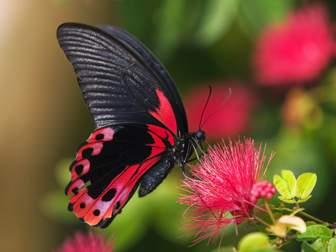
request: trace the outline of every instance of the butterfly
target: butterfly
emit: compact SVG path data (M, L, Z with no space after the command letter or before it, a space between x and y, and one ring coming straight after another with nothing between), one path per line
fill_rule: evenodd
M66 23L59 26L57 30L57 39L67 58L71 63L75 71L82 94L95 123L95 129L84 143L79 148L73 162L70 167L71 179L64 193L70 197L68 208L81 220L92 226L107 227L116 215L120 213L122 209L137 189L140 197L147 195L151 192L160 184L175 165L184 166L205 139L205 133L201 130L192 133L188 132L188 124L184 107L173 80L164 67L142 43L125 31L111 26L97 27L75 23Z

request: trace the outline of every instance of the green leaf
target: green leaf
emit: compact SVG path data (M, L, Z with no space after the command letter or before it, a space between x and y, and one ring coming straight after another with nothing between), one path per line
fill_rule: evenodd
M197 39L201 44L208 45L215 42L230 28L237 13L238 8L239 4L239 0L208 0L204 16L201 20L200 27L197 34Z
M310 194L316 185L317 177L315 173L304 173L300 175L298 179L296 179L294 173L289 170L281 170L281 178L278 174L273 177L273 183L280 195L279 198L282 201L288 203L301 203L306 201L311 198Z
M313 241L318 239L327 240L331 239L332 237L332 230L323 225L317 224L309 226L308 225L306 232L297 235L297 239L303 241Z
M279 198L280 200L285 202L288 203L295 203L296 201L294 200L296 193L296 179L292 171L288 170L282 170L281 172L281 176L277 175L276 174L273 178L273 183L275 186L280 195Z
M328 243L327 252L336 252L336 238L331 238L333 239L330 239Z
M282 169L281 174L283 178L287 183L288 189L290 193L291 197L291 198L295 197L297 189L296 190L297 182L294 173L290 170L283 170Z
M251 233L243 237L238 246L240 252L247 252L260 251L260 249L270 249L272 248L270 243L269 238L266 234L259 232L253 232L255 233Z
M305 201L311 197L311 195L310 195L313 190L315 186L317 181L317 177L315 173L304 173L300 175L297 180L297 190L296 197L302 200L306 200Z
M273 179L273 183L275 186L280 195L285 199L290 199L291 197L290 190L289 190L287 182L281 177L278 175L274 175Z

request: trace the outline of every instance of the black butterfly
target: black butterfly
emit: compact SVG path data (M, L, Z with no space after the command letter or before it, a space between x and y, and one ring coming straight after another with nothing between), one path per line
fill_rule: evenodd
M145 196L156 188L163 180L175 164L183 167L189 159L193 152L205 139L205 133L201 130L189 134L186 116L183 104L173 81L166 70L144 45L125 31L109 26L98 28L83 24L67 23L61 25L57 31L57 37L61 47L72 64L77 75L79 85L96 126L95 130L78 150L75 160L70 168L71 174L71 180L66 189L66 194L70 196L69 209L79 218L90 225L106 227L121 210L139 186L139 196Z

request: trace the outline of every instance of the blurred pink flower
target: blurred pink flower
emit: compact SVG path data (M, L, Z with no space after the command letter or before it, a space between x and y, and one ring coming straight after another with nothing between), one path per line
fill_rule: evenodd
M58 252L112 252L112 248L111 245L106 242L102 237L92 233L87 234L79 233L81 232L74 234L74 237L66 241L65 242L57 251Z
M193 211L193 216L191 228L196 230L197 241L207 238L215 238L224 226L231 223L239 224L247 219L252 218L252 211L260 198L269 199L274 195L275 189L272 184L266 181L257 182L264 169L265 161L267 161L261 146L255 146L254 141L249 138L243 142L234 143L230 142L228 145L220 144L209 149L208 153L204 156L199 165L194 168L192 177L184 179L184 186L190 194L181 197L180 202L191 207Z
M325 7L318 5L314 5L302 9L290 15L286 20L279 24L272 25L263 32L258 40L254 60L257 81L264 85L304 85L309 81L317 77L329 62L334 52L334 42L332 36L331 26Z
M228 136L232 136L241 133L247 129L250 115L255 103L254 95L247 89L235 82L228 82L223 85L218 84L212 87L212 95L204 115L202 128L206 133L207 138L212 139ZM203 86L192 90L185 98L185 102L190 129L193 131L198 130L201 114L210 89L206 86Z

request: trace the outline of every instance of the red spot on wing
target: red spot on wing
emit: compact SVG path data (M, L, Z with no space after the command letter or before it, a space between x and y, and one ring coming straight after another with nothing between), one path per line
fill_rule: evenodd
M88 173L89 172L90 164L89 160L87 159L83 159L83 160L76 162L71 166L71 179L72 181L78 178L79 177L84 175ZM78 167L82 167L81 170L81 171L78 175ZM76 169L77 167L77 171Z
M177 134L177 125L174 111L169 101L162 91L160 89L156 89L156 93L159 99L159 107L154 112L150 112L151 115L155 118L161 122L174 133Z
M82 160L83 158L83 152L90 149L92 150L92 154L90 155L96 156L94 155L99 155L103 147L103 143L97 142L93 143L89 143L81 147L79 151L78 151L76 156L76 160Z
M95 131L88 137L87 141L88 143L100 141L111 141L115 132L112 128L108 127L106 128L102 128ZM99 139L96 138L99 136Z

